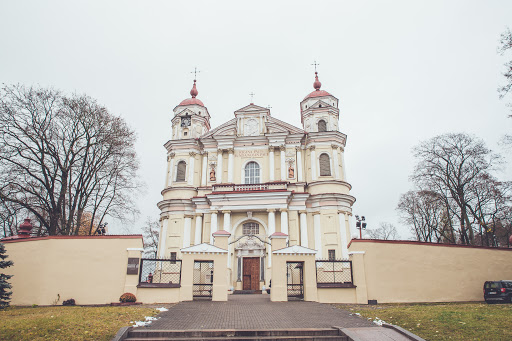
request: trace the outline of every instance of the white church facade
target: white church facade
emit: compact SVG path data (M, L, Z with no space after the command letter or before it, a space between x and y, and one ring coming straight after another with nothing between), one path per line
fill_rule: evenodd
M182 258L182 249L192 250L193 246L213 244L213 235L228 235L228 286L236 290L260 290L270 284L272 264L271 236L286 239L286 246L299 246L315 251L318 259L349 259L347 244L350 240L349 219L355 199L350 193L351 187L345 176L344 152L347 136L340 131L339 99L322 89L316 73L313 91L300 102L301 128L295 127L272 116L270 110L252 103L236 111L233 119L212 130L210 123L210 113L199 98L195 80L189 98L182 101L173 111L171 139L165 145L167 152L167 169L163 200L159 202L161 230L157 258Z

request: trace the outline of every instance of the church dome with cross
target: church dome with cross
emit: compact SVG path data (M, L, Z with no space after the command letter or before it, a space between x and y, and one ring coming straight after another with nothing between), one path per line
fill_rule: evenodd
M158 207L161 211L161 225L158 258L178 257L198 245L213 244L215 238L225 237L229 241L223 246L228 254L228 275L231 286L236 289L258 290L269 285L271 279L272 257L270 246L271 239L282 238L287 247L294 248L284 252L312 252L319 258L347 258L350 236L349 219L355 199L350 193L351 186L346 180L344 158L346 135L339 131L339 118L338 99L322 89L318 74L315 69L314 91L299 103L302 127L296 127L280 119L280 113L271 114L270 109L252 103L235 111L232 119L215 127L210 128L210 115L198 96L197 84L195 80L189 97L173 109L171 139L164 144L168 154L165 184Z

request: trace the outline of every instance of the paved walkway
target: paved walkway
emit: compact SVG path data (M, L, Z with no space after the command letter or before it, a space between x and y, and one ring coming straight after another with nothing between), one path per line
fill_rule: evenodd
M293 301L285 302L270 302L268 294L256 295L229 295L228 302L197 301L181 302L159 315L160 319L156 320L150 325L149 329L162 330L234 329L274 329L309 328L329 328L335 326L345 328L370 327L378 327L370 321L352 315L347 311L336 308L328 304L322 304L314 302Z

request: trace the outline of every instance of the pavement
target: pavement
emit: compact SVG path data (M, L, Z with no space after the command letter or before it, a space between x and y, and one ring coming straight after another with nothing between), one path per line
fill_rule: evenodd
M334 305L300 301L271 302L268 294L256 294L252 295L229 295L227 302L217 302L202 300L181 302L169 308L169 310L158 315L159 319L155 320L146 328L150 330L224 330L228 329L263 330L321 328L339 328L354 341L388 340L392 341L413 340L423 340L415 335L398 327L387 325L387 328L381 327L366 319L353 315L348 311L334 307Z

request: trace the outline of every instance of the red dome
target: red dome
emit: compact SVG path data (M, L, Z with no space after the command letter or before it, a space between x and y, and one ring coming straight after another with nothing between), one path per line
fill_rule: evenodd
M179 104L180 106L187 105L191 105L196 104L204 107L204 105L202 101L196 98L189 98L184 100Z
M327 96L331 96L331 94L324 90L316 90L312 92L305 97L304 100L308 98L320 97Z

